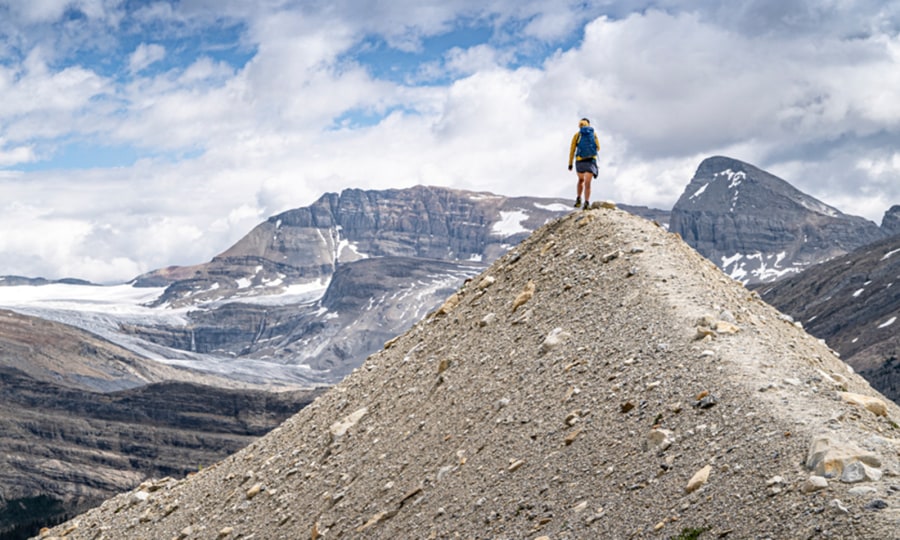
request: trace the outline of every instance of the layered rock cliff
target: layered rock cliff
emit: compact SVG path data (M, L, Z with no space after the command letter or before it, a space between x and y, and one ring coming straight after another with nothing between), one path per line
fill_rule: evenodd
M550 219L572 212L571 201L522 197L516 198L435 187L418 186L400 190L368 191L353 189L324 195L312 205L271 216L234 245L208 263L190 267L164 269L137 278L136 286L168 286L152 305L161 309L190 308L186 324L171 325L155 321L145 324L130 322L119 326L124 332L165 348L251 361L262 370L277 364L300 367L292 372L272 375L310 384L338 382L368 355L440 304L446 295ZM666 221L667 212L641 207L628 207L639 214Z

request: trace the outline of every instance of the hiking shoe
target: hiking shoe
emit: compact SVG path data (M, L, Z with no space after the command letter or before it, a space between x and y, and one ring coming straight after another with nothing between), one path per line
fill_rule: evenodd
M580 197L577 197L575 202L574 205L575 208L577 208L581 207L581 201Z
M584 210L588 210L590 206L590 202L586 200L584 202L583 208Z

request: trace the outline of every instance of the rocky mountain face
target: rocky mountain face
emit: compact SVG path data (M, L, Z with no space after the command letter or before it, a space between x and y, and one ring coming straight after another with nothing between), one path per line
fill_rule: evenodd
M858 247L884 238L888 233L869 221L859 217L847 215L799 191L785 181L751 165L731 158L717 156L704 160L672 210L670 230L681 235L686 242L719 266L732 277L746 284L769 282L797 273L810 266L847 253Z
M481 262L493 260L547 220L570 209L557 201L523 198L508 198L491 194L460 191L434 187L418 186L401 190L367 191L352 189L324 195L312 205L275 215L256 227L246 236L207 264L184 268L171 268L138 277L137 286L165 284L169 287L155 304L177 306L188 302L195 306L200 300L218 300L229 297L279 293L288 285L328 282L338 265L368 258L389 257L408 257L432 260Z
M841 354L842 358L869 380L872 385L894 401L900 401L900 336L897 318L900 313L900 236L895 236L860 248L851 253L811 268L796 276L759 289L764 300L796 319L812 334L823 339Z
M889 209L887 210L883 218L881 227L887 235L891 236L900 234L900 205L894 205Z
M569 214L546 225L448 297L442 306L366 361L364 365L276 429L238 453L183 480L151 480L44 534L44 539L271 538L692 538L899 538L900 501L896 486L900 465L900 409L873 390L828 349L661 227L613 208Z
M313 399L316 390L275 393L236 387L235 382L150 361L85 332L60 324L0 309L0 539L28 525L29 520L52 520L54 516L72 515L136 485L149 476L182 476L230 455L283 421Z

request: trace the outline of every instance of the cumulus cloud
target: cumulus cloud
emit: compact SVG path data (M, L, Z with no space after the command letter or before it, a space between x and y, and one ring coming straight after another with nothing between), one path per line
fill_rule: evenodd
M20 9L1 2L14 22L0 22L0 91L0 168L51 162L55 151L74 139L137 149L138 159L113 168L43 169L0 175L0 228L22 233L0 236L0 274L71 275L99 281L122 280L163 265L199 263L222 251L268 215L309 204L325 192L347 188L382 189L423 184L492 191L507 195L574 196L574 176L565 169L569 141L581 116L591 117L601 139L601 175L593 188L597 197L670 209L702 159L713 154L730 155L768 169L831 205L879 221L884 209L900 201L898 153L893 149L900 129L898 8L873 1L816 2L751 0L733 6L711 1L563 2L488 0L357 2L338 0L327 5L275 1L153 2L136 9L114 0L39 3ZM198 37L227 31L246 59L239 61ZM57 37L48 23L63 21L67 31ZM169 30L170 34L144 34L142 25ZM167 69L147 69L164 61Z

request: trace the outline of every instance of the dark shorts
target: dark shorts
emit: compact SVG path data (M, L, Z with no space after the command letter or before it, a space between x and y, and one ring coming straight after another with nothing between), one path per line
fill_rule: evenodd
M596 179L599 173L598 168L596 161L591 159L592 160L578 160L575 164L576 172L581 173L587 172L591 172Z

